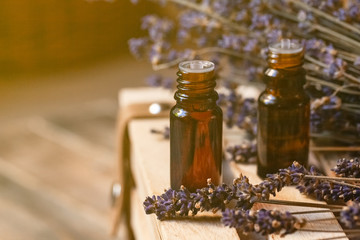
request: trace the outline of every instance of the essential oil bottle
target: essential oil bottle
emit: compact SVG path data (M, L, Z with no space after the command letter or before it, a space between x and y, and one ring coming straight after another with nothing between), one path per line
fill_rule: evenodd
M289 39L284 39L279 42L269 46L268 67L264 73L264 81L266 84L266 88L260 95L258 99L258 126L257 141L258 147L257 172L259 176L264 177L269 173L273 173L277 172L279 168L285 168L291 165L295 160L306 166L308 161L309 137L310 107L309 98L305 92L303 87L305 83L305 71L302 66L304 55L303 47L298 43Z
M176 105L171 109L170 116L170 143L171 161L170 165L171 187L178 190L182 184L190 191L194 191L207 185L207 179L210 178L214 184L220 184L222 177L222 111L216 103L218 99L218 94L214 89L216 85L214 70L215 66L212 62L199 60L186 61L179 64L177 92L175 94Z

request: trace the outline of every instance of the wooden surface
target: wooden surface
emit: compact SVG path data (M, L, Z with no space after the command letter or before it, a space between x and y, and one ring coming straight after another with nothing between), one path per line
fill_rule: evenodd
M48 115L27 117L1 124L0 131L0 240L20 240L24 239L45 240L68 239L85 240L112 239L109 234L110 228L110 186L115 177L115 125L117 105L115 100L99 100L69 107L65 110ZM118 239L126 239L126 235L120 233Z
M141 211L143 208L142 203L146 196L153 195L160 195L170 186L169 147L169 141L162 139L161 135L150 134L151 128L160 129L169 125L168 119L144 119L142 120L133 120L129 125L129 132L132 145L132 170L136 184L136 201L132 201L138 220L132 222L135 230L135 234L139 239L143 239L143 229L147 226L151 234L147 234L147 239L217 239L221 238L228 239L239 239L238 235L234 229L225 228L220 222L219 215L207 214L188 218L163 221L158 221L155 215L144 215ZM225 161L223 166L224 176L224 181L229 183L241 173L249 177L252 183L258 183L260 180L255 173L257 169L255 165L236 164L232 162ZM297 215L311 221L306 226L307 229L327 230L342 230L332 213L325 214L315 214ZM155 103L159 98L166 99L166 96L160 96L162 90L158 90L157 94L151 94L151 89L141 89L138 95L135 89L129 91L123 90L120 98L124 104L133 99L140 103L142 99L150 100L152 95L156 97ZM299 231L282 239L319 239L333 237L340 237L346 238L344 233L311 232ZM277 195L276 199L293 200L309 202L316 202L300 194L297 190L292 187L286 187ZM310 208L293 207L274 205L257 204L255 208L279 209L293 211L302 211ZM231 142L242 141L238 130L233 131L225 130L225 137L228 143ZM260 235L252 234L248 236L241 236L241 239L259 239ZM270 239L280 239L279 235L270 235ZM312 222L315 219L324 219L333 218L325 221ZM140 228L139 220L146 221ZM143 98L144 94L148 97Z
M130 135L133 147L133 156L132 169L137 185L137 191L140 202L137 202L138 207L142 209L142 202L146 196L153 195L160 195L170 186L169 147L169 141L164 139L159 135L151 134L149 129L154 128L160 129L168 124L168 119L146 119L142 120L133 120L129 126ZM222 236L226 236L226 239L237 239L239 238L234 229L227 228L222 225L219 217L210 213L203 217L196 217L183 220L182 219L163 221L157 221L155 215L149 215L153 228L158 231L161 239L183 239L187 236L192 236L192 239L217 239ZM239 177L240 173L249 177L252 183L257 183L261 181L256 174L256 165L243 165L225 161L224 164L224 180L229 184L233 178ZM306 229L327 230L331 225L331 230L342 230L332 213L325 213L323 214L305 214L297 216L311 221L306 225ZM277 235L270 235L271 239L318 239L343 236L345 240L345 233L310 232L299 231L283 238ZM308 198L300 193L293 187L287 187L278 193L275 199L303 201L304 202L319 202ZM256 208L276 209L287 210L292 212L308 210L316 210L316 208L311 208L263 204L256 204ZM333 220L320 221L314 222L315 219L326 219L331 218Z

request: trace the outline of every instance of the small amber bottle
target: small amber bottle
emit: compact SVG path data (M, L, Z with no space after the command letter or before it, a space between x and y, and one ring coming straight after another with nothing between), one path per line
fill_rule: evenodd
M221 180L222 156L222 112L220 108L216 103L218 95L214 88L216 84L214 73L214 63L207 61L194 60L192 61L186 61L179 64L177 93L175 93L176 105L171 109L170 116L170 142L171 160L170 164L171 186L174 189L179 189L182 184L190 191L194 191L207 185L207 179L210 178L214 184L219 184Z
M309 138L309 121L310 109L309 98L305 92L303 87L305 83L305 71L302 66L303 62L304 52L301 45L288 39L284 39L280 42L274 44L269 47L268 66L264 73L264 81L266 84L266 88L259 97L258 102L258 131L257 138L258 150L257 171L259 176L264 177L269 173L273 173L277 172L279 168L285 168L291 165L295 160L306 166L308 160Z

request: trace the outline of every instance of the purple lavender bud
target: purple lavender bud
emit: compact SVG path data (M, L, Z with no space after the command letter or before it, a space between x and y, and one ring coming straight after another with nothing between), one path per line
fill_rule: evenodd
M208 38L204 36L200 37L196 40L196 42L198 47L203 47L207 44L208 40Z
M163 80L161 75L153 74L155 75L149 75L151 76L147 77L146 82L149 86L156 87L158 87L162 85L162 80Z
M320 175L314 168L311 168L309 172L304 168L304 172L299 175L301 178L296 187L300 192L310 196L315 196L319 200L332 201L336 201L341 200L345 202L350 201L356 201L360 200L360 193L359 189L347 186L340 183L335 183L327 181L309 177L305 179L303 178L304 174L308 176L315 175ZM290 183L294 181L293 179L290 179ZM291 178L294 178L294 174L292 174Z
M170 129L167 125L163 130L153 129L149 130L152 132L150 133L156 134L160 134L162 135L164 139L169 139L170 137Z
M243 9L238 12L237 13L235 19L235 20L240 22L248 20L248 16L249 18L247 11L247 9Z
M162 86L166 89L173 89L174 85L175 82L173 78L167 77L163 79L163 83Z
M255 232L264 235L275 233L281 234L281 236L292 233L296 231L300 228L306 224L305 220L294 217L291 213L287 212L282 212L275 210L271 210L261 209L257 211L248 210L244 211L240 210L238 211L231 209L226 209L222 214L222 221L225 226L233 227L239 230L244 233Z
M341 218L340 221L348 228L355 228L359 226L360 224L360 206L359 202L351 202L348 206L344 207L340 214Z
M130 51L136 58L140 58L144 55L144 51L148 43L148 39L146 38L131 38L128 42L129 47Z
M333 12L333 15L338 18L338 19L342 21L346 21L347 19L347 12L344 10L346 9L340 8L338 10Z
M178 54L176 50L172 49L171 49L168 54L167 57L167 61L171 61L175 60L178 56L177 56Z
M281 39L283 34L282 35L282 30L278 29L274 29L270 31L267 35L267 39L269 44L277 42Z
M157 22L158 19L159 18L154 15L147 15L142 18L141 30L142 29L147 29L152 26Z
M231 162L232 161L239 162L246 162L255 161L255 158L257 154L256 141L256 140L251 141L253 142L245 142L239 145L231 146L226 149L226 152L229 153Z
M350 159L342 158L337 161L337 165L332 169L331 170L335 172L337 176L342 177L356 178L360 178L360 162L359 158L354 158Z
M177 33L177 37L178 43L182 44L183 43L187 40L190 39L190 35L188 30L184 29L180 29Z
M221 39L219 40L218 41L218 46L222 48L228 48L236 50L240 50L243 44L243 38L244 37L233 34L227 35L223 34Z
M348 12L349 18L353 21L359 21L360 13L360 8L359 4L354 3L350 3L350 6L348 8Z
M213 1L213 2L212 6L214 11L216 12L220 15L228 15L228 14L231 9L231 7L229 10L230 2L232 1L226 0L216 0L218 1Z

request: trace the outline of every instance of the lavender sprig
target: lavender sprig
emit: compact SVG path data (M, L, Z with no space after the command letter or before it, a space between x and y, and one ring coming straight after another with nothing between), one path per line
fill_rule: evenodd
M166 190L162 195L158 196L147 197L143 203L146 214L156 214L158 219L160 220L177 216L181 216L196 215L200 211L211 211L215 212L219 210L225 210L225 205L231 201L234 195L229 187L225 184L216 187L209 179L206 187L199 189L194 193L189 192L183 185L180 190L176 191L171 189Z
M155 213L160 220L171 217L179 216L195 215L200 211L211 211L215 212L219 210L224 211L227 204L234 200L237 208L246 210L251 208L255 202L269 200L270 195L276 196L276 191L280 191L284 186L292 184L297 181L299 173L302 173L305 169L299 164L295 162L287 169L283 169L280 174L266 179L259 184L254 185L250 183L248 178L242 175L238 178L234 180L232 185L230 186L224 183L219 186L215 186L208 178L207 186L197 190L193 193L189 192L183 185L179 191L171 189L166 190L162 195L158 196L147 197L144 202L144 207L147 214Z
M360 136L360 113L356 103L360 101L360 59L360 32L359 28L360 14L360 3L355 1L329 1L325 0L313 1L290 0L284 1L263 1L253 0L245 1L171 0L162 0L158 3L174 3L179 10L178 18L176 23L169 20L152 15L143 18L142 28L149 34L145 38L129 41L131 51L137 57L146 56L152 64L155 70L175 66L181 61L198 57L216 57L228 63L221 75L221 79L235 79L247 77L250 82L261 79L261 75L267 46L283 37L303 39L306 50L305 65L308 82L306 88L313 101L324 98L341 99L336 108L328 108L329 103L312 110L311 124L313 133L327 133L328 137L341 135L337 139L346 142L352 141ZM227 106L224 116L229 126L238 126L250 129L256 126L256 122L230 117L238 115L232 106ZM191 45L194 49L187 49Z
M270 195L276 196L276 192L281 191L284 186L292 185L296 185L300 192L310 195L314 195L320 200L334 200L332 201L342 200L346 202L351 200L356 201L360 201L360 188L355 188L345 185L340 182L333 183L328 180L323 180L314 168L308 170L295 161L291 166L285 169L280 169L278 173L274 174L269 174L265 180L258 184L251 184L249 180L246 176L241 176L233 181L233 185L229 186L225 183L219 186L215 186L209 178L206 187L199 189L193 193L189 192L184 186L178 191L170 189L160 196L147 197L144 203L145 210L148 214L155 213L159 219L163 219L167 217L171 217L187 215L191 212L192 215L196 215L200 211L211 211L215 212L219 210L223 211L231 201L235 201L235 205L237 209L251 209L254 203L266 201L271 202Z
M353 201L360 201L360 187L350 186L345 182L343 182L339 179L337 182L336 178L329 178L327 177L321 178L320 174L312 166L309 171L302 166L295 162L294 164L286 169L280 169L278 173L274 174L268 174L266 178L274 180L281 178L287 181L287 185L294 184L292 185L297 185L296 187L300 192L310 196L315 196L319 200L332 201L336 201L341 200L345 202L352 200ZM343 159L342 162L344 163L351 162ZM337 170L341 171L342 167Z
M337 165L332 169L336 174L336 176L343 177L349 177L356 178L360 178L360 162L359 158L354 158L350 159L342 158L337 161Z
M269 235L267 234L277 233L283 236L287 234L295 232L306 224L306 221L303 219L299 219L295 217L289 212L283 212L275 210L271 210L261 209L256 211L250 210L245 211L241 210L226 209L222 214L222 221L225 226L233 227L238 229L244 233L254 232L259 233L263 235Z
M243 163L254 162L256 158L257 152L256 144L256 140L254 140L250 142L243 142L243 143L239 145L229 146L226 150L229 156L229 160L238 163Z

